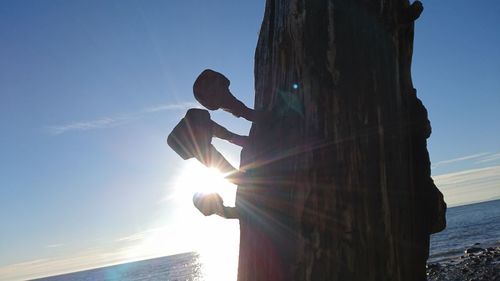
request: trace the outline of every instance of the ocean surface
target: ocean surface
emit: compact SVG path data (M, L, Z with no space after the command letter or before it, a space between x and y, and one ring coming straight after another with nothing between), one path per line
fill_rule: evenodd
M128 263L78 272L55 276L38 279L34 280L53 281L98 281L102 280L111 281L158 281L162 280L177 281L205 281L202 271L202 264L197 253L185 253L176 255Z
M484 248L500 245L500 200L495 200L486 202L450 208L447 211L447 226L445 230L431 236L431 244L429 261L439 261L462 255L465 249L473 246Z
M436 234L431 237L430 261L440 261L461 255L465 249L472 246L481 247L488 247L500 244L500 200L450 208L447 211L447 227L443 232ZM207 281L204 265L196 252L176 255L106 267L39 279L35 280L52 281L98 281L103 280L110 281L114 280L127 281L157 281L161 280L178 281Z

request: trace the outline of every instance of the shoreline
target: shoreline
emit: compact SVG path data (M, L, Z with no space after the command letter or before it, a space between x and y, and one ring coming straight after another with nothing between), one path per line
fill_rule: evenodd
M500 281L500 244L493 247L481 248L478 244L473 247L467 248L461 256L453 257L437 261L428 262L427 267L427 275L428 281L461 281L465 280L470 281Z

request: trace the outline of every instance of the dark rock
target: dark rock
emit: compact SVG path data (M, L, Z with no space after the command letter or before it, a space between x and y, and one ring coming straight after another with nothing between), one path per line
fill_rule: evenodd
M442 266L438 263L430 263L428 264L427 265L427 269L434 269L439 268Z
M497 247L495 248L482 249L474 254L467 254L458 258L444 262L436 263L440 266L435 265L435 263L429 264L427 270L427 281L438 281L445 280L460 281L464 280L473 281L471 280L480 281L500 281L500 249Z
M472 247L467 249L463 252L466 254L473 254L481 252L485 251L484 250L483 248L476 247Z

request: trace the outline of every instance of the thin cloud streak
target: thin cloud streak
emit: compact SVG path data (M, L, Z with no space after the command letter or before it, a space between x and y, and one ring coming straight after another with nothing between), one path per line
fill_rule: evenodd
M134 113L126 114L113 117L106 117L93 120L86 121L82 121L59 125L53 125L46 127L47 131L52 135L59 135L67 132L74 131L86 131L90 130L110 128L118 126L126 123L130 121L142 118L148 114L164 111L180 110L184 110L195 107L199 107L199 105L195 103L191 102L181 102L183 103L166 104L145 108Z
M64 246L64 244L49 244L51 245L47 245L46 248L58 248Z
M124 262L123 251L88 250L68 257L64 257L49 259L42 259L14 264L0 267L0 280L23 280L37 278L54 275L55 274L62 274L92 268Z
M0 281L25 280L63 274L101 267L119 264L157 257L172 253L159 251L155 252L154 251L145 253L136 251L138 241L133 241L119 241L122 242L135 242L133 243L125 243L126 245L116 247L98 248L88 249L74 254L70 256L63 256L56 258L41 259L2 266L0 268Z
M161 111L180 110L184 110L190 108L198 108L202 107L198 104L193 102L183 102L185 103L171 104L165 104L147 108L142 111L145 113L152 113Z
M152 228L147 230L142 231L123 237L121 237L115 240L115 242L131 242L143 240L147 237L148 234L161 230L165 228Z
M487 168L474 169L434 176L433 178L436 184L443 193L449 206L461 205L466 204L472 201L486 201L499 196L500 194L500 166L485 167Z
M467 160L470 160L480 158L489 154L490 153L485 152L483 153L479 153L471 155L461 157L448 160L440 161L432 165L432 168L437 168L451 164Z
M492 154L487 156L480 160L474 163L476 163L477 164L491 162L495 161L500 160L500 153L496 153L498 154Z
M55 135L59 135L69 131L84 131L96 129L100 129L114 127L118 125L122 122L128 119L124 117L118 118L114 118L106 117L101 119L93 120L89 121L77 122L61 125L56 125L47 127L50 134Z

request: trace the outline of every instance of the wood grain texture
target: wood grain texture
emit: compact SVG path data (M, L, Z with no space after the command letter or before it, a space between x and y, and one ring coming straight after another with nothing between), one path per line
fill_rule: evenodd
M411 162L406 97L413 88L410 71L414 23L403 22L408 0L268 0L255 55L255 109L271 112L268 119L252 126L249 145L242 151L242 166L252 178L253 183L239 186L236 203L242 212L238 281L320 280L425 280L425 258L421 248L428 235L421 230L416 201L416 188L412 182Z

